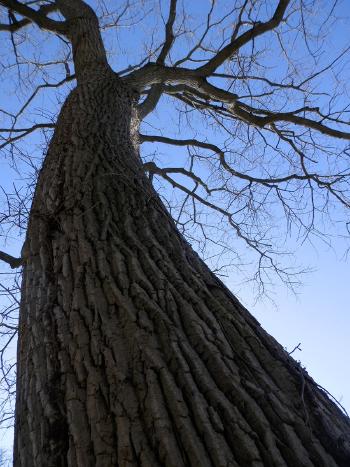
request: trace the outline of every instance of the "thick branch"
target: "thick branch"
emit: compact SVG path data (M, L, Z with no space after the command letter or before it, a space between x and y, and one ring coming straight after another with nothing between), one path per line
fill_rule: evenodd
M72 44L75 72L78 82L82 79L88 77L96 77L96 73L110 71L108 63L105 49L100 32L99 23L98 19L94 11L88 4L81 0L55 0L61 12L67 21L68 27L66 34Z
M163 45L162 49L157 60L157 64L163 64L174 42L175 38L173 30L174 23L176 18L176 14L177 0L171 0L169 14L167 22L165 26L165 41Z
M85 18L86 19L96 19L96 15L94 11L85 1L81 0L56 0L56 3L64 17L69 21Z
M4 261L5 262L13 269L18 268L22 265L23 261L22 258L16 258L2 251L0 251L0 260Z
M167 67L165 66L153 63L149 63L144 67L134 71L125 77L123 79L128 83L139 90L140 90L157 83L177 83L186 85L193 88L209 98L215 100L231 104L232 105L238 97L236 94L225 91L209 83L195 70L184 68Z
M199 96L208 101L213 100L228 104L227 108L233 115L241 120L262 128L274 123L281 122L288 122L308 128L313 129L323 134L341 139L350 140L350 133L331 128L321 123L308 118L299 116L300 110L289 112L273 112L254 108L237 100L238 95L217 87L209 83L194 70L183 68L176 68L164 67L154 64L150 64L140 70L137 70L127 77L125 79L134 85L147 85L146 83L162 82L167 83L179 83L186 86L185 90L190 93L192 87L194 95ZM304 111L311 111L308 107ZM207 104L204 100L203 105Z
M280 0L272 18L268 21L263 23L259 22L252 28L230 42L227 46L222 49L210 60L203 66L198 69L203 75L208 76L233 55L243 46L263 34L274 29L282 22L284 14L291 0Z
M0 25L0 30L7 30L13 32L25 26L31 22L35 23L40 28L55 32L64 34L66 30L66 22L55 21L47 17L46 15L51 12L57 10L57 4L40 6L39 10L35 10L26 5L21 3L16 0L0 0L0 4L12 11L24 16L26 18L16 23L8 25Z
M8 31L13 33L30 24L32 24L32 20L27 18L23 18L23 19L15 21L10 24L0 24L0 31ZM45 16L51 12L56 11L58 8L56 4L51 4L47 5L42 5L37 11L38 14L41 14Z
M347 140L350 140L350 133L334 129L322 124L322 123L315 121L305 117L302 117L296 114L299 110L295 112L272 112L253 108L237 101L235 106L232 112L237 116L248 123L253 124L262 128L277 122L288 122L308 128L316 130L321 133L329 136ZM257 113L263 114L264 116L255 115Z
M175 40L175 36L173 30L174 23L176 18L176 14L177 0L171 0L168 19L165 28L165 40L163 46L159 55L156 62L158 64L164 64L167 56ZM139 114L141 119L143 118L151 112L152 112L158 103L163 91L163 87L161 83L160 83L153 86L150 91L147 97L143 103L139 108Z

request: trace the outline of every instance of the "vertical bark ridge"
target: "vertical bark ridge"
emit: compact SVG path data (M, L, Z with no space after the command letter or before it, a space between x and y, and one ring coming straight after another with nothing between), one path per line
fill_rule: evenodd
M316 387L312 381L215 277L182 238L143 173L137 150L137 119L134 113L133 93L107 71L103 79L82 83L72 92L62 110L40 177L32 209L26 244L18 360L18 381L15 466L180 467L279 466L332 467L349 465L349 423Z

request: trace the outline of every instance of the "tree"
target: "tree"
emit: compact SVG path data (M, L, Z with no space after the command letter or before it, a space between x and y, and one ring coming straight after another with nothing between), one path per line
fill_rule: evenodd
M262 328L197 255L178 230L170 213L175 215L183 234L191 235L190 224L208 239L207 209L213 210L258 257L257 281L264 284L264 275L273 270L283 279L291 277L278 261L280 250L271 244L268 210L278 218L284 210L288 226L294 222L305 235L318 232L317 215L323 215L335 203L346 213L349 206L349 178L347 105L336 99L336 90L330 98L327 82L322 94L315 80L343 61L346 49L325 65L320 50L310 43L322 44L325 24L316 32L306 30L305 17L317 7L302 1L235 1L223 15L212 1L205 23L185 52L181 37L188 37L186 9L175 0L169 2L163 38L159 46L159 30L153 31L145 59L119 73L110 68L100 29L119 26L123 18L138 25L150 4L128 2L113 11L102 1L92 7L81 0L32 1L0 0L5 19L0 29L8 33L14 53L19 82L23 82L22 67L26 66L27 78L51 66L64 66L65 75L54 82L42 81L17 114L6 112L11 125L3 129L3 146L15 164L19 154L29 163L20 141L40 128L55 128L35 186L24 245L20 259L3 252L0 258L14 268L23 267L19 319L14 464L18 466L286 466L348 466L350 459L350 427L348 419L292 358ZM220 128L229 136L219 144L195 137L183 138L140 132L140 122L149 117L165 94L171 98L182 119L189 123L193 112L209 118L208 136ZM294 80L299 71L293 62L276 70L277 80L271 79L264 56L268 42L275 38L290 61L284 42L302 33L315 71L302 80ZM74 80L75 85L65 100L55 123L41 110L43 121L24 127L19 126L24 113L40 91L55 89ZM139 143L157 142L188 148L189 164L170 166L139 158ZM161 178L185 195L176 209L170 199L167 211L154 188ZM45 54L30 61L27 54L28 41L38 38L44 43ZM8 221L23 214L23 202L9 200ZM49 36L64 47L65 54L46 44ZM293 51L304 69L300 48L294 45ZM211 171L207 180L203 176L205 163ZM332 25L333 7L325 21ZM346 141L343 149L333 141ZM95 11L102 12L100 25Z

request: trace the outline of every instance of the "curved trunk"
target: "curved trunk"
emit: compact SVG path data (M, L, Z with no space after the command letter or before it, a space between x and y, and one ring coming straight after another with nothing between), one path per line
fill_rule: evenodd
M349 423L299 366L259 325L210 271L181 237L143 172L137 149L137 121L133 109L133 95L115 75L107 70L100 78L80 84L70 95L62 110L38 183L26 242L18 358L18 389L16 413L15 466L55 467L64 466L222 467L227 466L350 466Z
M349 422L321 392L307 375L259 325L209 270L179 234L143 171L137 144L138 125L133 92L109 69L94 13L82 0L58 0L58 4L69 25L68 36L72 43L78 86L69 96L63 108L38 182L26 241L18 353L18 376L14 462L16 467L111 467L171 467L350 466Z

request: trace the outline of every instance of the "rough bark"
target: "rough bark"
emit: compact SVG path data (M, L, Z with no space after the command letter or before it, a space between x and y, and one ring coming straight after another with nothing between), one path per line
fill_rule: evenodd
M101 78L78 86L71 94L63 108L41 173L33 206L26 244L18 360L18 388L15 457L15 466L174 466L348 466L350 461L347 439L349 432L348 422L299 367L259 325L209 271L179 234L144 174L137 151L137 120L133 115L133 95L108 69Z
M303 371L215 277L182 238L143 172L137 145L138 122L135 107L135 94L109 68L101 53L102 41L81 46L85 28L79 26L80 41L72 39L78 66L78 86L69 96L62 110L38 181L24 252L24 269L18 353L18 374L14 463L16 467L113 467L174 467L285 466L330 467L350 465L349 422ZM98 50L98 67L91 61L91 50Z

